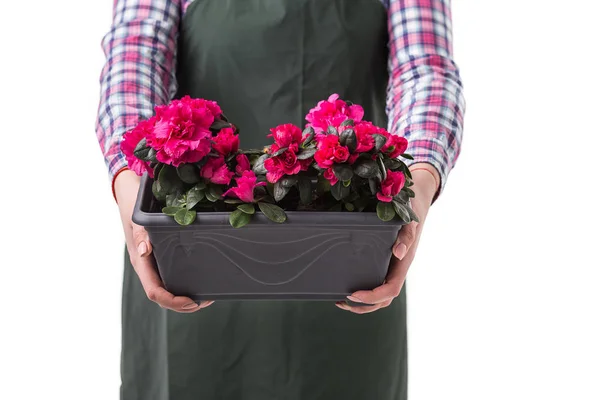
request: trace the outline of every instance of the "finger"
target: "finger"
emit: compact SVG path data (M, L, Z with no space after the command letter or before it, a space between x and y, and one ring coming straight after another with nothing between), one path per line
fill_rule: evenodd
M407 258L403 261L393 258L389 268L386 280L382 285L372 290L365 290L354 292L348 299L355 302L371 304L378 304L393 300L393 299L399 295L404 283L410 263Z
M159 277L152 261L152 257L144 256L146 257L137 257L134 267L146 294L148 298L165 308L180 312L192 312L203 308L190 298L185 296L176 296L167 291L163 286L162 282Z
M367 306L352 307L344 302L338 302L337 301L336 306L341 309L347 311L357 314L365 314L373 312L378 310L383 307L381 305Z
M407 255L409 250L415 241L417 236L417 227L418 223L413 221L413 222L403 226L399 232L398 236L393 246L393 252L394 256L401 260Z
M134 244L135 250L136 248L137 254L141 257L148 256L152 251L152 249L148 234L145 229L141 226L132 223L132 236Z
M202 309L208 307L214 303L214 301L204 301L200 303L200 309Z

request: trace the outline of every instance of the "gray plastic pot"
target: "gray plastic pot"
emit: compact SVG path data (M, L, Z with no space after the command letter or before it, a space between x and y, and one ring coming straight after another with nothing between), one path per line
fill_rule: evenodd
M385 278L391 257L391 248L402 225L402 221L383 222L373 213L287 211L288 220L282 224L273 223L258 211L249 224L239 229L230 226L227 212L199 212L196 220L191 226L181 227L170 217L158 212L152 212L155 200L151 191L152 179L143 176L132 220L147 229L160 275L167 290L176 295L184 295L196 300L254 299L309 300L346 300L346 296L357 290L371 289L380 285Z

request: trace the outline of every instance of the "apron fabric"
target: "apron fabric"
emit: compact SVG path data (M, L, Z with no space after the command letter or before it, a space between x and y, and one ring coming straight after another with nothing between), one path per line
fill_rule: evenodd
M148 300L125 253L122 319L121 400L406 400L407 393L406 289L389 307L370 314L358 315L337 308L333 302L278 301L221 301L192 315L166 311ZM334 93L365 107L365 118L380 126L387 126L385 102L387 80L387 10L380 0L196 0L188 7L180 26L177 67L178 97L185 95L217 100L231 121L240 128L240 140L242 148L261 148L268 143L269 128L289 122L304 126L304 116L317 102Z

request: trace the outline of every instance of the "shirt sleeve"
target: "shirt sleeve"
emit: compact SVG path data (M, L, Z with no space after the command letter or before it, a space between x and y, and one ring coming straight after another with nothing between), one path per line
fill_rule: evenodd
M100 97L96 125L97 137L106 162L111 180L127 165L125 158L120 149L123 134L134 127L140 120L148 118L154 114L154 105L167 103L173 95L176 83L174 77L176 40L181 14L181 0L114 0L113 22L110 29L103 38L101 43L106 59L100 78Z
M433 201L437 200L444 188L450 171L454 166L460 152L465 104L462 85L457 67L452 58L452 38L450 0L389 0L388 15L388 28L390 37L388 70L390 75L387 94L387 111L389 119L389 131L406 137L409 142L408 152L414 157L414 161L406 160L408 165L420 162L430 163L439 173L441 180Z

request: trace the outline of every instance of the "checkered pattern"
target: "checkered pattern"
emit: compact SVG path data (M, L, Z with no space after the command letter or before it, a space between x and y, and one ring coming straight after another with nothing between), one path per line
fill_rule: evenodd
M450 0L380 0L388 10L388 23L390 39L390 53L389 62L390 78L388 87L387 108L390 132L403 135L409 140L408 152L416 158L408 164L427 161L440 172L441 182L435 200L440 194L460 152L465 104L458 70L452 58ZM122 135L140 120L152 116L154 105L167 103L175 93L175 55L177 32L180 20L191 0L115 0L112 26L101 42L107 59L100 77L101 93L97 122L97 136L112 178L127 165L119 146Z

